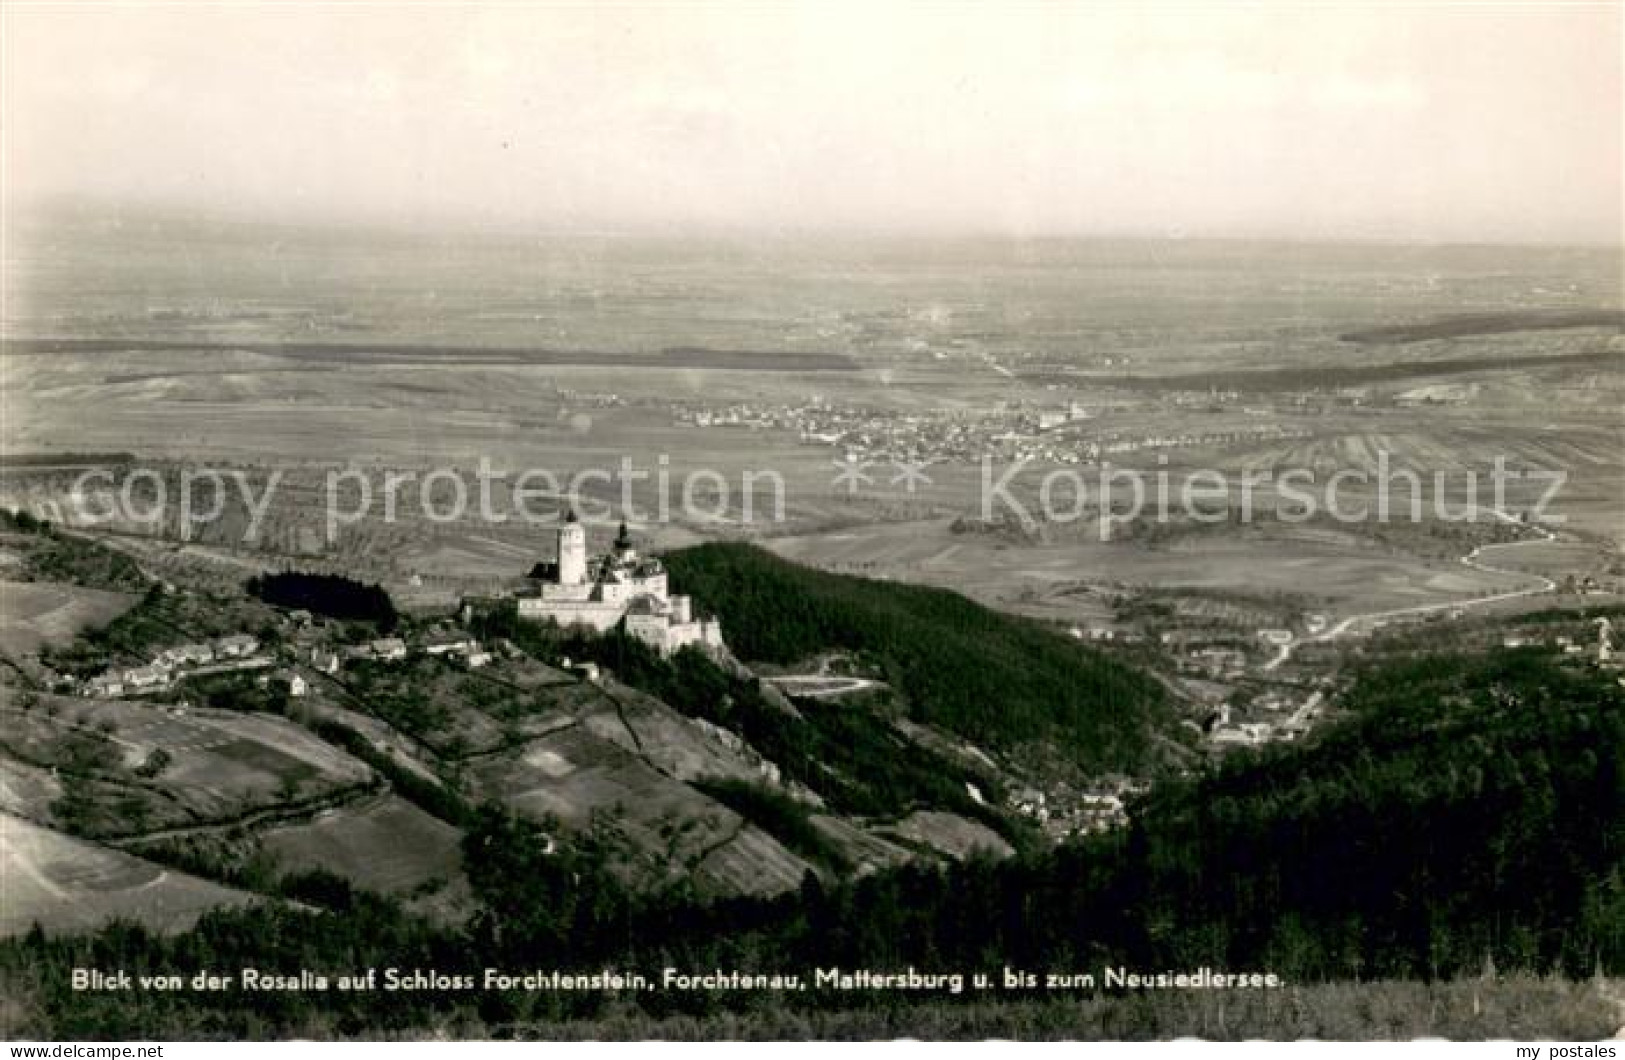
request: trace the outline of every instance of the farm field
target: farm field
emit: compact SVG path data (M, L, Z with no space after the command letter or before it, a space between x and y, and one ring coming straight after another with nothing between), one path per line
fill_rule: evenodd
M598 682L603 690L595 711L579 715L579 723L594 735L638 754L665 775L686 783L701 779L731 778L749 781L762 781L770 767L747 746L737 747L725 743L710 729L675 712L663 703L607 677Z
M865 830L841 818L816 813L810 819L813 826L838 844L855 867L856 874L862 875L902 864L910 860L914 855L910 849L882 836L877 829Z
M63 789L61 781L48 770L25 764L5 755L0 755L0 811L36 820L48 819L51 804L61 797Z
M80 632L104 625L130 609L137 601L131 595L59 583L0 581L0 652L16 655L37 652L42 647L59 647L70 643Z
M1486 546L1478 557L1481 562L1503 569L1528 572L1533 575L1560 578L1568 574L1582 575L1602 573L1616 557L1607 549L1591 541L1564 540L1548 542L1533 542L1513 548L1495 545Z
M10 754L22 760L25 776L49 767L64 770L76 780L64 790L71 798L45 803L50 787L37 782L17 789L31 812L40 816L74 814L77 829L99 835L147 834L160 829L195 828L230 822L261 811L275 811L291 802L331 797L374 783L370 768L284 719L194 707L182 713L158 705L122 700L89 700L44 696L37 709L7 711L5 742Z
M26 933L36 923L52 932L75 932L90 929L116 918L133 921L157 932L185 931L204 913L215 908L243 905L256 900L254 896L33 824L7 813L0 813L0 879L4 880L4 901L0 903L0 937Z
M169 784L194 788L216 798L254 804L284 795L288 785L307 785L315 789L359 784L370 780L370 771L361 763L283 718L194 707L182 717L169 717L162 709L135 707L143 714L102 702L90 716L123 719L118 738L137 755L162 747L176 757L176 764L164 776Z
M763 544L787 559L844 573L927 583L958 589L992 605L1045 617L1078 621L1100 616L1098 605L1074 594L1078 581L1107 582L1117 585L1286 594L1317 606L1336 610L1367 611L1468 598L1520 586L1524 580L1475 571L1453 562L1427 561L1387 551L1353 533L1333 535L1265 523L1247 530L1178 540L1168 547L1150 547L1130 541L1102 542L1083 536L1064 545L1017 546L986 535L952 533L949 520L847 528L836 533L768 539Z
M572 718L499 755L474 757L465 764L477 792L541 821L553 817L572 829L592 828L624 850L623 863L634 880L644 885L688 874L704 892L719 895L780 893L797 887L813 866L776 838L695 787L725 779L778 787L783 781L776 766L736 739L725 741L714 727L682 716L660 702L605 677L596 704L579 708ZM814 813L813 820L852 865L870 869L917 858L962 858L977 848L1000 856L1010 853L1009 844L985 826L947 812L910 814L894 826L862 824ZM816 809L821 801L803 789L800 793Z
M1014 852L1008 843L985 826L953 814L934 811L917 811L893 825L876 830L879 837L899 840L916 847L926 847L955 860L962 860L977 854L1007 856Z
M285 874L323 869L345 878L361 888L388 893L408 892L435 882L447 885L462 881L459 830L431 816L397 796L382 796L321 813L306 823L273 827L262 833L259 840Z
M795 888L810 866L738 815L663 772L642 756L599 734L590 718L534 739L517 751L473 761L467 767L476 791L536 820L556 818L570 828L586 828L598 823L626 853L622 861L634 882L647 885L691 875L701 888L721 893L771 893Z

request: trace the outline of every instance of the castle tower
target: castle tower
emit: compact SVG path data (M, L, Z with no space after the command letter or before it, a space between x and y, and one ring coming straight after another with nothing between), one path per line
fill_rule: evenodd
M629 535L627 524L623 520L620 524L618 533L613 545L615 556L620 562L627 563L633 562L636 558L636 552Z
M565 523L558 533L557 556L559 585L580 585L586 582L587 564L586 539L585 532L572 509L567 514Z

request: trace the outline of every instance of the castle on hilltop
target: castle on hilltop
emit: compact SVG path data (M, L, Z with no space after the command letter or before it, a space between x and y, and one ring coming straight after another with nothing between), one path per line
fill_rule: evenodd
M556 560L539 562L530 574L530 590L516 599L519 617L532 620L551 619L563 626L581 624L603 633L624 620L626 632L667 655L690 643L712 648L723 646L720 622L695 616L689 596L670 594L666 571L658 559L638 557L623 522L610 552L589 563L585 530L571 510L558 533Z

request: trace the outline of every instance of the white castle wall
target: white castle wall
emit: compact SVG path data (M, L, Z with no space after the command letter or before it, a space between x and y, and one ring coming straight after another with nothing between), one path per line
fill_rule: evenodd
M618 604L608 604L598 601L547 600L537 597L521 597L518 601L518 613L521 618L532 620L553 620L564 626L579 624L587 625L600 632L612 629L625 613L625 607Z

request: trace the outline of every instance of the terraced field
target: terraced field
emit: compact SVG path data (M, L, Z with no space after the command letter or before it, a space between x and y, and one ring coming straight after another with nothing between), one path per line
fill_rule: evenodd
M0 755L0 811L36 819L46 819L50 805L62 796L62 782L48 770L28 765L4 755Z
M274 827L261 834L261 842L285 872L293 873L321 869L343 877L361 888L389 893L407 892L438 881L447 884L462 881L460 831L394 795L374 798L320 814L308 822Z
M1005 857L1014 852L1009 844L987 827L953 814L931 811L919 811L882 830L880 835L902 841L912 846L928 848L953 859L960 860L979 853Z
M134 835L165 829L206 827L282 810L292 804L341 796L375 783L370 768L285 719L201 708L180 711L134 701L83 700L46 696L36 710L6 712L5 746L16 760L7 770L30 779L9 785L20 809L41 820L78 810L78 827L96 835ZM61 786L70 799L59 799L39 773L54 768L74 782ZM144 776L141 771L161 750L163 766Z
M475 761L468 769L477 791L537 820L556 819L571 828L605 827L625 853L624 864L635 881L650 885L692 873L703 888L725 893L771 893L796 887L810 866L731 811L663 772L637 753L599 734L610 721L588 718L540 737L514 752Z
M104 625L130 609L136 601L131 595L59 583L0 581L0 652L17 655L39 651L41 647L61 647L83 631Z
M744 744L725 740L719 733L673 711L663 703L606 677L601 681L604 697L598 709L581 717L581 725L597 736L639 755L662 774L684 782L700 779L734 778L753 782L777 776L777 772ZM602 709L607 701L614 709Z
M4 900L0 902L0 937L25 933L36 923L52 932L70 932L93 928L115 918L134 921L154 931L173 932L188 929L202 914L217 907L242 905L256 900L255 896L147 862L133 856L59 833L6 813L0 815L0 880L4 880Z

